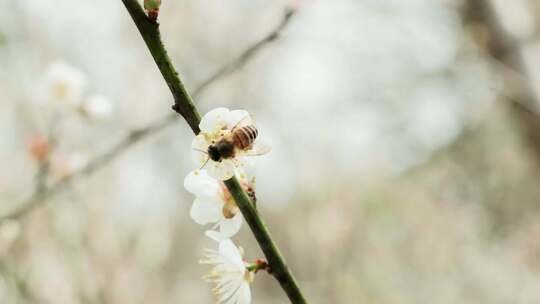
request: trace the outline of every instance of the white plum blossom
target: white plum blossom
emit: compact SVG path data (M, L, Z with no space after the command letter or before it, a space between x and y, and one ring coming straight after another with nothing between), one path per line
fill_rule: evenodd
M209 146L216 143L221 139L230 134L233 128L240 126L252 125L252 121L248 112L244 110L231 110L221 107L212 110L203 116L199 126L201 131L194 139L192 143L193 157L197 165L202 166L207 169L210 175L221 180L226 180L234 176L235 172L235 168L239 168L249 161L245 156L251 152L250 150L244 151L237 151L234 158L227 159L223 159L219 161L210 160L207 152Z
M113 104L109 98L103 95L98 94L89 97L80 105L80 109L83 114L90 118L95 119L105 119L110 117L113 113L114 109Z
M52 63L48 66L46 74L47 96L49 100L63 102L69 104L77 104L81 102L83 94L87 84L87 79L86 75L76 68L63 61L57 61Z
M200 263L205 264L213 265L212 269L204 278L209 282L214 284L213 292L217 298L217 303L224 304L251 304L251 294L250 285L253 281L255 274L247 269L248 264L243 261L241 250L229 239L219 240L219 246L218 251L207 249L205 253L204 258Z
M209 233L222 238L231 237L239 231L243 221L241 213L230 193L222 182L211 177L206 170L194 170L187 175L184 181L184 187L188 191L196 196L190 211L190 215L195 222L201 225L214 224L214 228L219 227L219 231ZM243 173L239 174L241 184L245 187L249 187Z
M114 110L113 104L109 98L103 95L97 94L87 96L86 92L87 82L87 78L85 74L76 68L63 61L57 61L50 64L47 69L45 83L46 94L45 99L48 105L55 109L60 110L59 114L66 110L76 110L81 114L91 119L99 120L111 117Z

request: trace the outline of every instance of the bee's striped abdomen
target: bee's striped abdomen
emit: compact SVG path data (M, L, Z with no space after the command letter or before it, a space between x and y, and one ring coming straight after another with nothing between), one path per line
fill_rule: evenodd
M250 125L246 126L236 129L232 135L235 146L242 150L245 150L250 148L257 137L258 133L257 127Z

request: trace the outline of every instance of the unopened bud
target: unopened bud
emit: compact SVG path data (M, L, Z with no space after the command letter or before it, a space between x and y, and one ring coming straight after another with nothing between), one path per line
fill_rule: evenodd
M159 13L159 9L161 4L161 0L144 0L144 7L147 12L150 19L154 21L156 21Z
M42 136L38 135L31 138L28 145L28 149L31 156L35 159L39 161L44 161L48 155L49 153L50 147L48 142L46 138Z

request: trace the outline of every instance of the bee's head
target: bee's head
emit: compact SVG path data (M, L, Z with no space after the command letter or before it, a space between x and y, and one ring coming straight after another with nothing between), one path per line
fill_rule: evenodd
M221 160L221 155L218 149L215 145L210 145L208 148L208 154L211 160L216 161L216 162Z

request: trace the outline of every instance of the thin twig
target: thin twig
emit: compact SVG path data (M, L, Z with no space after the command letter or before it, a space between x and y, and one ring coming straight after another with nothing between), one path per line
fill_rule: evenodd
M506 87L500 92L496 92L501 96L499 105L511 103L513 111L517 111L514 115L519 119L521 115L525 115L533 121L540 122L540 110L535 103L530 103L532 97L534 93L531 88L526 87L530 82L523 66L520 51L521 42L517 39L510 36L504 29L501 23L496 16L495 8L487 1L481 0L469 0L463 7L462 13L464 26L468 26L472 24L481 26L484 31L479 32L483 34L488 31L488 40L485 49L488 60L498 75L503 75L505 80ZM470 141L479 127L479 123L475 123L466 127L456 136L454 140L434 151L426 161L403 172L402 176L409 176L421 171L438 162L447 154L456 152L465 142ZM524 99L519 92L525 90L530 97ZM531 37L527 37L526 40L531 40ZM491 119L490 114L487 119Z
M161 34L159 30L159 23L148 18L137 1L122 1L128 10L132 12L140 10L141 14L131 14L133 21L138 25L138 29L154 60L169 88L174 98L174 104L172 108L183 117L194 132L196 133L200 132L198 124L200 120L200 115L197 110L190 95L187 92L182 82L173 66L161 39Z
M11 219L15 219L35 207L41 200L39 198L44 196L49 190L47 183L48 183L49 175L51 167L51 156L57 144L57 126L60 119L57 115L54 115L49 127L50 127L49 131L45 139L45 143L47 146L45 154L42 159L37 159L38 163L38 167L34 179L34 189L31 198L26 201L26 203L21 203L16 206L20 206L12 211L12 217L7 217L4 219L0 219L0 223L4 220Z
M505 91L501 96L511 104L511 112L521 127L522 134L528 141L530 146L535 152L537 163L540 163L540 121L538 99L534 90L532 81L529 79L526 67L522 53L523 41L512 35L505 29L498 16L495 7L487 0L468 0L464 9L464 18L466 22L479 24L484 27L488 34L487 38L486 53L506 68L498 70L502 72L505 85Z
M190 96L180 80L177 73L172 64L168 59L166 52L160 38L159 29L159 25L147 17L137 0L122 0L144 40L155 61L168 84L175 99L174 110L183 116L194 132L198 135L199 116ZM271 271L289 298L292 304L302 304L307 303L297 283L270 234L260 215L254 207L249 197L240 185L236 177L234 177L224 182L249 226L265 256L270 266ZM288 15L293 13L288 11Z
M236 58L228 64L226 64L219 69L214 75L210 77L205 81L197 88L193 92L194 97L198 96L200 92L206 89L209 85L213 83L218 79L235 71L241 66L245 65L251 58L263 48L270 43L277 39L289 23L294 14L294 10L290 9L287 9L282 20L278 26L266 36L248 48L243 52Z
M154 121L143 127L129 131L118 142L101 154L95 157L91 160L81 169L40 191L34 190L30 197L17 204L17 207L3 215L0 216L0 223L5 220L10 219L18 219L44 202L49 198L60 192L67 185L76 179L90 175L108 164L137 143L156 134L179 121L176 113L169 113L169 114ZM279 25L268 34L254 44L242 51L240 55L224 65L194 89L193 97L199 96L214 84L236 71L240 69L244 66L265 47L275 40L286 27L289 23L292 16L292 11L287 11Z

